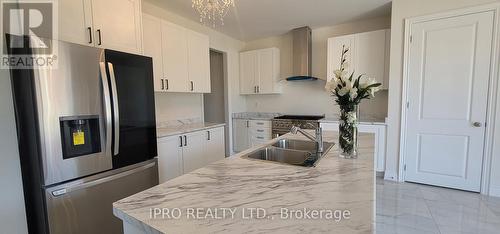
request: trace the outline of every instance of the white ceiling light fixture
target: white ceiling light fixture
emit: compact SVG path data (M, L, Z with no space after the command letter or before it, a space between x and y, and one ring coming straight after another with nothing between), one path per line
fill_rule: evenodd
M200 17L200 23L210 23L214 29L218 21L220 21L221 25L224 25L224 18L230 9L230 7L235 7L234 0L192 0L192 7L199 13Z

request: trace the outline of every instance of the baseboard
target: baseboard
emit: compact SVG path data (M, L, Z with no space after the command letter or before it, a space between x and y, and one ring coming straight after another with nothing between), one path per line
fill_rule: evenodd
M394 181L398 181L397 176L397 174L395 173L390 172L386 171L385 170L384 176L384 180Z
M490 196L500 197L500 187L490 187Z

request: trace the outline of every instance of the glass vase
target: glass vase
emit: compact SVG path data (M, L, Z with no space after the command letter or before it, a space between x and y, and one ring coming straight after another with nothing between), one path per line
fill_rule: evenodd
M349 159L353 159L357 158L358 154L358 105L341 105L340 108L339 133L339 143L340 157Z

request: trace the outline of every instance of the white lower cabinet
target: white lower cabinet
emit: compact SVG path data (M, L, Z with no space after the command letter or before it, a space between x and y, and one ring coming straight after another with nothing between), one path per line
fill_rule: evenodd
M160 183L205 166L211 163L219 160L225 158L224 126L201 131L197 131L181 135L177 135L160 138L158 140L158 151L159 179Z
M378 172L385 172L385 165L386 143L386 126L379 124L358 124L358 132L365 133L373 133L375 138L374 148L375 166L375 170ZM320 125L324 131L339 131L339 123L321 123Z
M169 137L158 138L158 153L159 175L159 179L160 183L164 182L171 179L183 174L183 149L181 143L180 136L169 136Z
M234 119L233 124L233 138L234 145L233 150L236 152L240 152L249 148L261 145L266 143L272 139L272 132L271 121L267 120L260 120L238 119Z

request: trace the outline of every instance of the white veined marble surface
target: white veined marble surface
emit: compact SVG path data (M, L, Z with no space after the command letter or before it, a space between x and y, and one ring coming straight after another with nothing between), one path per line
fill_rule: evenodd
M370 233L374 232L375 212L375 178L373 158L373 134L363 134L359 135L360 157L354 160L339 158L336 146L322 159L316 167L308 168L243 158L242 156L257 149L253 148L171 180L152 188L116 202L113 204L114 214L128 224L143 233ZM339 221L326 218L282 218L283 209L317 211L350 211L350 216ZM235 215L218 216L210 215L206 218L198 218L188 217L188 211L198 208L211 211L227 208L235 209ZM154 219L152 213L154 209L172 210L179 209L181 214L178 219L171 216L158 216ZM265 211L265 218L249 218L248 211L253 208L257 208ZM337 136L335 132L324 132L324 141L336 142ZM297 135L286 134L285 138L307 138ZM246 210L247 216L241 214Z

